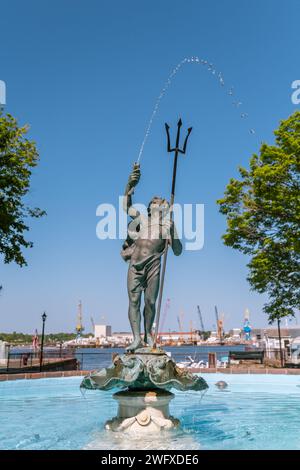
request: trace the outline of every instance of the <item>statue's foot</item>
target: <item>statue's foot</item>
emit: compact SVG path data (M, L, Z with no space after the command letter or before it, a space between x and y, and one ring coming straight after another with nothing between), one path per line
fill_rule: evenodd
M140 338L136 338L131 344L126 347L126 351L129 352L133 352L137 349L143 347L143 346L142 342Z
M152 336L153 335L148 334L145 338L145 341L146 345L150 347L151 349L154 345L154 340Z

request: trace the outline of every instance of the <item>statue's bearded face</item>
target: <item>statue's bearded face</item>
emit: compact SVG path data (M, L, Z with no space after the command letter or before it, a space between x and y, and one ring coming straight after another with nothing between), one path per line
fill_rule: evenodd
M152 216L161 213L162 215L166 215L169 211L170 207L169 203L166 199L156 196L154 197L153 197L148 206L148 215Z

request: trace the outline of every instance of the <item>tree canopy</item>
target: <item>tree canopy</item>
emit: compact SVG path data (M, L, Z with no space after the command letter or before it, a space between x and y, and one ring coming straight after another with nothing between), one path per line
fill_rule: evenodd
M3 255L5 263L16 262L20 267L27 264L23 254L23 248L28 248L33 246L32 242L25 239L25 234L29 229L27 220L32 217L37 219L46 213L38 208L31 208L24 202L24 198L29 191L32 169L37 165L39 158L35 143L29 140L25 137L28 131L28 126L19 127L16 120L12 116L8 114L4 116L0 112L0 253Z
M298 110L286 120L281 121L279 128L275 132L275 145L262 144L259 155L254 154L251 158L249 169L239 167L240 179L232 178L226 188L224 197L216 202L220 205L220 212L227 217L227 229L223 237L225 244L250 256L248 281L253 289L261 293L267 293L269 300L264 306L264 310L267 314L270 322L285 316L293 315L300 305L300 112Z

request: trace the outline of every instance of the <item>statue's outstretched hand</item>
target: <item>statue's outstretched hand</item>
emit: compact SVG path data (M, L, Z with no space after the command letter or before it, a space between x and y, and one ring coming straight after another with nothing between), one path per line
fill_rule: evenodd
M132 192L134 188L138 183L141 175L140 168L139 164L134 164L134 165L133 169L129 177L127 186L129 191Z

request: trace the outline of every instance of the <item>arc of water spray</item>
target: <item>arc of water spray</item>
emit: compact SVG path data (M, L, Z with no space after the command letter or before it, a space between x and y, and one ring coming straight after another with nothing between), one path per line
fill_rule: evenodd
M153 122L159 108L161 101L172 82L172 80L178 72L185 64L190 63L197 63L202 65L207 68L210 73L216 77L222 87L225 87L225 81L222 72L218 72L212 63L209 63L209 61L198 57L199 56L194 56L190 57L187 57L177 64L168 77L159 95L158 96L147 126L145 134L138 154L137 163L140 163L141 158L143 153L146 142L150 134ZM243 103L237 99L237 100L231 104L238 109ZM234 88L231 86L228 90L228 95L233 96L234 94ZM248 113L244 112L239 115L243 119L248 118ZM252 128L248 130L250 134L255 134L255 130L256 129Z

